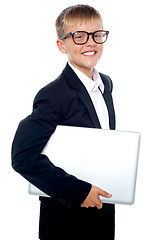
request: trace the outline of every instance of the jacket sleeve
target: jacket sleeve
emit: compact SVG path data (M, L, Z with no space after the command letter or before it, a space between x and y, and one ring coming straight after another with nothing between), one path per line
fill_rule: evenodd
M60 168L55 166L51 162L48 157L42 154L41 153L43 149L48 141L50 137L54 132L61 119L61 114L59 104L56 98L50 92L43 88L37 95L34 102L34 105L32 114L21 121L16 132L13 142L12 147L12 167L25 178L34 185L42 191L48 195L66 204L74 206L80 206L87 196L91 188L91 184L90 184L78 179L74 176L70 175Z

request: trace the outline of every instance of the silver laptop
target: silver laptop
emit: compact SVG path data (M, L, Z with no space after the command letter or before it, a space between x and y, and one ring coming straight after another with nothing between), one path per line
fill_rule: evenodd
M132 132L87 128L63 126L57 126L56 130L48 142L42 153L47 155L52 162L57 166L65 170L66 172L92 184L112 194L112 198L105 198L101 196L100 197L103 203L125 204L130 205L134 203L137 172L139 152L140 142L140 133ZM29 184L29 193L35 195L49 197L31 184Z

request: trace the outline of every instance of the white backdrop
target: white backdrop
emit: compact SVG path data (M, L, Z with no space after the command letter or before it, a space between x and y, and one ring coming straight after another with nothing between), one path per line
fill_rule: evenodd
M10 152L12 140L19 121L31 113L33 98L39 89L57 77L66 64L66 58L58 50L56 46L56 37L54 23L57 16L64 8L70 5L81 3L91 4L100 11L104 19L104 28L110 32L102 58L97 67L98 70L110 76L115 84L113 94L117 118L117 129L138 131L142 134L135 204L131 206L116 205L116 240L155 239L160 239L159 227L160 201L159 185L160 181L159 168L160 150L159 146L160 120L159 105L160 101L159 90L160 73L159 69L160 53L159 0L136 0L132 1L124 0L88 0L84 1L62 0L57 2L52 0L2 0L0 4L0 78L1 93L0 95L1 109L0 127L1 155L0 182L1 195L0 200L1 235L4 240L13 239L19 240L38 239L39 198L27 195L27 182L18 174L12 170Z

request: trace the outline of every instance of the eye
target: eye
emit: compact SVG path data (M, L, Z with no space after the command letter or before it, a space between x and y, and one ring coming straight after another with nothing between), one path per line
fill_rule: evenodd
M76 33L74 36L74 38L78 39L82 39L85 38L85 33Z
M78 39L84 38L84 36L80 35L76 35L75 38Z
M101 33L96 33L94 36L94 37L98 38L102 38L106 35L105 34Z

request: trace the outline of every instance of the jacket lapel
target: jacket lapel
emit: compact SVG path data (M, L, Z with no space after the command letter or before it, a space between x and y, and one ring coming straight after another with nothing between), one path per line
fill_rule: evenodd
M106 86L104 92L103 96L108 109L109 118L109 122L110 128L111 130L115 130L115 113L114 108L113 101L112 97L111 92Z
M100 123L97 116L95 109L88 93L86 89L83 84L72 69L70 67L67 62L67 64L64 70L63 69L63 73L69 84L72 88L77 90L78 92L78 96L80 100L84 105L86 108L93 123L96 129L97 128L101 128Z
M101 128L99 120L94 107L89 95L86 89L84 87L84 89L82 88L79 92L79 97L81 101L81 103L82 101L88 111L89 114L91 119L92 119L92 121L94 124L95 128Z

